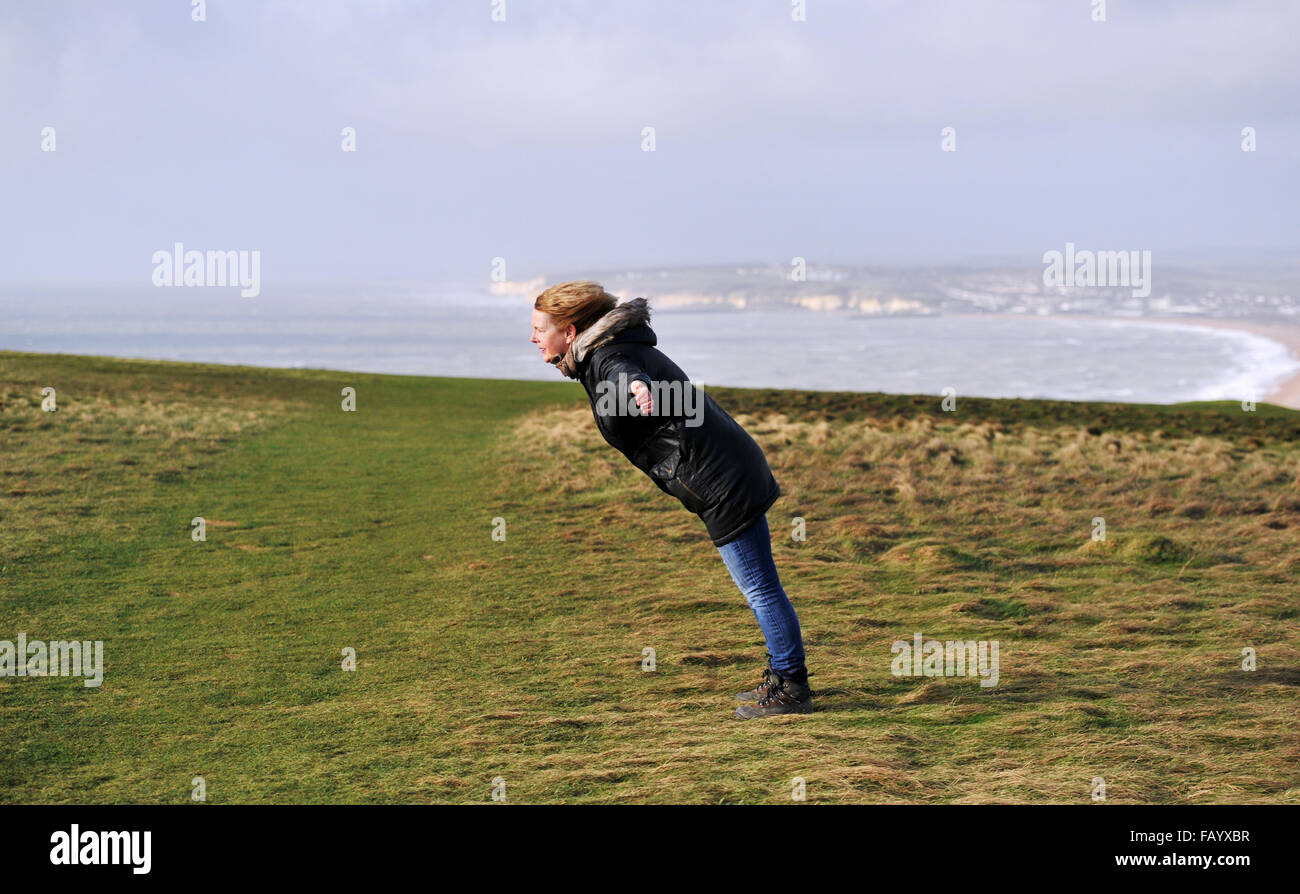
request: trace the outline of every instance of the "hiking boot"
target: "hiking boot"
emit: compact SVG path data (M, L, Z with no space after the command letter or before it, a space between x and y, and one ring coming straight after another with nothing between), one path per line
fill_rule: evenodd
M754 703L758 701L764 697L768 690L773 672L770 667L764 669L762 681L756 688L745 692L738 693L734 696L737 701Z
M812 691L808 685L781 676L779 672L771 671L767 684L767 691L752 705L743 705L737 709L735 717L744 719L781 714L809 714L813 712Z

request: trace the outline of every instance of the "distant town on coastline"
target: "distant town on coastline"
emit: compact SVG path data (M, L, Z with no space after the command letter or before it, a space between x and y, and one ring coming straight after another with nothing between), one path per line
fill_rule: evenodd
M489 292L500 295L533 296L550 284L571 279L597 279L619 297L649 296L659 309L767 309L798 308L886 316L923 316L962 313L1166 317L1295 321L1300 318L1300 264L1162 265L1156 253L1150 295L1138 298L1128 286L1048 286L1041 266L945 265L908 267L808 265L802 282L791 276L795 265L709 265L597 271L558 271L526 279L490 283Z

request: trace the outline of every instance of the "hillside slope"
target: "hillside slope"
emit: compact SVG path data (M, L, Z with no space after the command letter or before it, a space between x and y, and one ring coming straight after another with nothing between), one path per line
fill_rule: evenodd
M0 640L104 640L104 685L91 689L72 677L0 677L0 802L186 802L199 775L211 802L487 802L498 776L515 802L788 802L797 776L813 802L1087 801L1096 776L1112 802L1298 802L1295 702L1300 676L1300 412L1227 403L1166 406L966 399L944 413L937 397L709 388L763 446L784 493L769 513L778 568L803 624L818 712L811 716L735 723L731 694L756 683L764 662L761 633L700 523L601 441L578 385L234 367L0 352ZM972 678L893 676L891 643L925 637L1000 642L999 684L985 688ZM57 412L41 411L43 387L56 388ZM341 411L342 388L356 388L356 412ZM205 518L206 542L191 539L192 518ZM1243 648L1256 650L1257 670L1242 670ZM344 649L355 649L356 671L342 670ZM1105 518L1106 540L1093 540L1095 517Z

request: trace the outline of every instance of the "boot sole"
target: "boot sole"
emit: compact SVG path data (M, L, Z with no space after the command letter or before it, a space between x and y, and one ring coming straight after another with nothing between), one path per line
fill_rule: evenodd
M757 719L762 717L775 716L783 716L792 714L807 715L815 713L810 699L808 702L799 704L790 708L789 710L777 711L770 711L761 713L749 714L742 713L742 709L738 708L733 716L738 719Z

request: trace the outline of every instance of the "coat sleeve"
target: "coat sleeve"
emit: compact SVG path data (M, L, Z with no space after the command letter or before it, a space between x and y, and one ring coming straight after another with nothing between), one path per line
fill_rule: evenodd
M647 373L624 353L612 352L601 359L600 379L609 382L612 388L618 388L620 373L626 376L626 381L630 392L631 381L640 380L652 388L652 381Z

